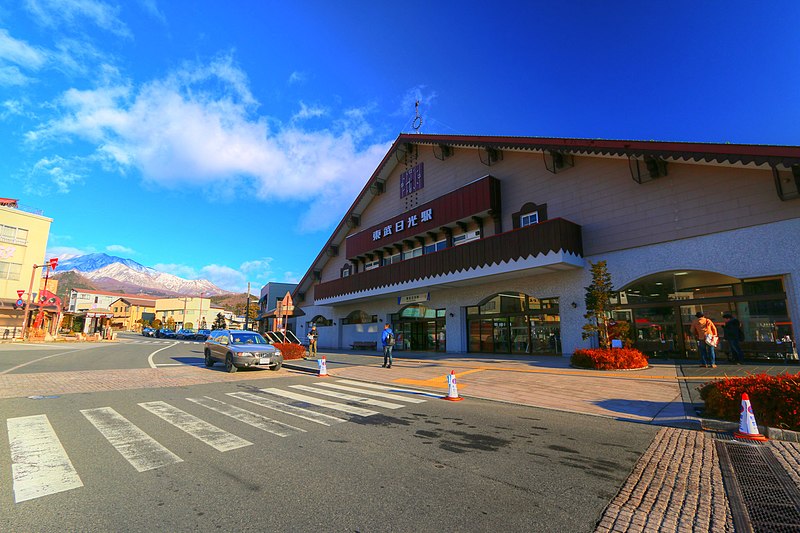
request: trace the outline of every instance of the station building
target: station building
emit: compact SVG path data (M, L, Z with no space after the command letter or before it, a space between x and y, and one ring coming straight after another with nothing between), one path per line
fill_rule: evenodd
M402 134L396 139L294 291L294 301L304 314L297 327L301 339L313 323L318 327L320 348L348 348L379 340L384 323L391 323L397 335L396 350L569 355L577 348L590 346L593 340L581 338L585 310L585 288L591 283L590 264L605 260L615 289L613 318L630 323L630 340L647 351L683 356L697 353L688 329L697 310L722 325L722 313L731 311L743 322L747 342L767 343L798 338L800 306L800 147L575 139Z

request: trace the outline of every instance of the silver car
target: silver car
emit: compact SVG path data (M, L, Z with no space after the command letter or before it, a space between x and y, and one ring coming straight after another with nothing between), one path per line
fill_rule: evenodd
M267 366L272 370L279 370L283 362L283 357L280 351L265 340L259 333L250 331L221 329L211 331L204 344L205 365L210 368L218 361L224 363L226 371L230 373L236 372L240 368Z

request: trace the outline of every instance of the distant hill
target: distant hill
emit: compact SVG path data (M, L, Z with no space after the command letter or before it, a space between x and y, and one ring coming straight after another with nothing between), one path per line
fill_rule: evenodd
M74 288L79 288L93 290L102 290L93 284L93 282L76 271L68 271L51 275L51 278L58 280L58 285L56 293L61 299L64 305L68 305L70 292Z
M245 304L246 300L246 293L230 294L217 296L213 296L210 298L213 305L220 307L237 315L244 315ZM254 307L258 309L258 297L250 294L250 302L251 312Z
M62 274L69 271L77 272L85 278L91 280L95 289L113 292L123 292L131 294L145 293L157 296L191 296L227 295L231 293L220 288L205 279L189 280L142 265L132 260L101 253L92 253L63 260L58 267Z

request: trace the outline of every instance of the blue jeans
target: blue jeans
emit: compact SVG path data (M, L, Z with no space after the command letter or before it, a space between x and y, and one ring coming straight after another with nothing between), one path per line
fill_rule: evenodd
M730 349L731 354L733 359L737 362L743 362L744 356L740 343L739 339L728 339L728 342Z
M385 346L384 347L384 363L385 367L386 365L391 366L392 362L392 352L393 346L389 345Z
M698 339L698 349L701 360L703 364L708 366L715 365L715 348L707 344L704 339Z

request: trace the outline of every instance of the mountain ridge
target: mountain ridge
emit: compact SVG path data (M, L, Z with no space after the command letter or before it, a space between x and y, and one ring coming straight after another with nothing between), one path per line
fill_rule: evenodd
M94 253L69 258L62 261L59 265L60 274L68 272L77 272L84 278L90 280L99 290L120 291L128 293L145 292L155 295L174 296L199 296L201 293L206 296L226 295L231 293L204 279L190 280L142 265L132 260L102 253Z

